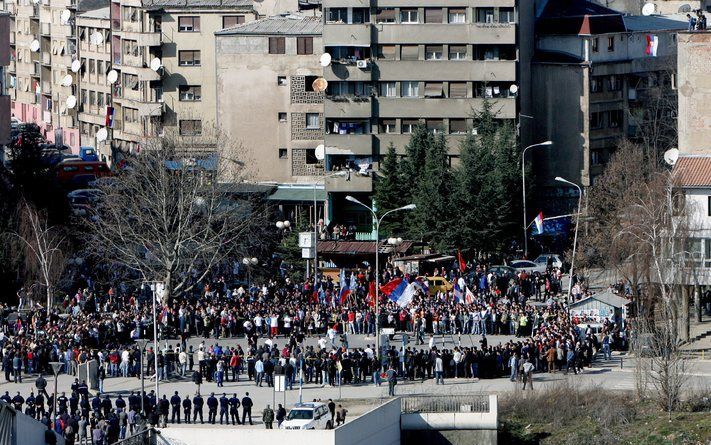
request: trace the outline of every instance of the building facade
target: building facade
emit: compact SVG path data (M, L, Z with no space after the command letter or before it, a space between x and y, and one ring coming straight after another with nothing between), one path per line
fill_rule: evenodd
M8 66L14 62L11 57L10 44L10 16L8 12L0 11L0 164L3 160L4 156L4 150L3 146L10 142L10 119L11 113L10 108L10 97L7 93L6 86L6 82L7 76L6 71Z

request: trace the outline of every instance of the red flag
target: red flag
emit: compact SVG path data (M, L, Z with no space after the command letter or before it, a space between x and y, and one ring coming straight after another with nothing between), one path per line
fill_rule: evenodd
M464 272L466 269L466 263L463 258L461 251L461 250L458 249L458 260L460 271L460 273L464 273Z
M375 307L375 296L376 290L375 281L370 281L369 285L369 289L367 297L368 304L372 307Z

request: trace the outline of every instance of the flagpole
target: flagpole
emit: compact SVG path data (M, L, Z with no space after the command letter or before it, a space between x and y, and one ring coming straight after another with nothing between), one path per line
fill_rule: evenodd
M553 144L552 141L549 140L544 142L536 144L531 145L523 149L522 154L521 170L522 172L522 183L523 205L523 215L524 237L524 257L527 258L528 256L528 241L527 232L528 228L527 224L526 201L526 195L525 172L525 155L527 150L531 148L542 146L549 146Z

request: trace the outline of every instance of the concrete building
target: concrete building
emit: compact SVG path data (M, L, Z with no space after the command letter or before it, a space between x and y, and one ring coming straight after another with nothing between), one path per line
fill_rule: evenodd
M593 0L598 4L626 14L639 15L643 13L643 7L648 4L652 6L646 8L652 8L653 14L667 15L676 14L681 14L685 15L693 10L701 9L708 12L711 4L708 0L651 0L647 1L633 0Z
M673 77L676 66L676 33L686 27L685 22L656 16L626 16L590 2L549 1L537 21L536 52L532 66L533 115L536 125L533 141L552 140L554 145L550 150L538 150L533 158L540 187L536 195L542 208L557 215L566 210L570 201L577 200L577 191L571 187L563 187L553 178L561 176L584 187L592 185L620 140L625 137L636 138L646 110L653 98L662 97L674 102Z
M7 95L6 84L7 77L6 72L7 66L14 62L11 58L10 41L10 16L8 12L0 11L0 164L3 160L4 151L3 146L10 142L10 96Z

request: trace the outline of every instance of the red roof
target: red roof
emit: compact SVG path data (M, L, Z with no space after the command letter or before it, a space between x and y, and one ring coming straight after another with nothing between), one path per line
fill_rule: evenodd
M318 241L317 246L319 254L333 254L350 255L367 254L374 255L375 249L375 241ZM414 241L404 241L398 246L394 248L397 253L406 253L412 246ZM390 247L386 242L380 242L381 254L384 247Z
M711 155L705 156L680 156L674 167L674 171L681 187L711 187Z

